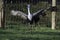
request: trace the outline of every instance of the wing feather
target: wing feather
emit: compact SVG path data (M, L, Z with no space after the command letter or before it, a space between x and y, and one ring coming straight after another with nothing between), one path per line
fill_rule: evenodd
M33 12L33 16L39 15L38 16L43 13L44 13L52 7L48 7L47 9L42 9L34 13Z
M39 15L39 13L44 9L42 9L38 11L32 14L34 15L32 16Z
M15 16L19 16L24 19L27 19L27 14L23 13L24 12L12 10L11 13L11 15Z

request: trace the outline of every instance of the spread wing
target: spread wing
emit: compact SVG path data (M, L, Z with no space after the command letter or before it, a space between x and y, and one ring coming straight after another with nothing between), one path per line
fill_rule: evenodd
M48 7L47 9L42 9L34 13L33 12L33 16L45 15L47 15L44 13L52 7Z
M27 19L27 14L24 13L20 11L11 10L11 15L15 16L19 16L24 19Z

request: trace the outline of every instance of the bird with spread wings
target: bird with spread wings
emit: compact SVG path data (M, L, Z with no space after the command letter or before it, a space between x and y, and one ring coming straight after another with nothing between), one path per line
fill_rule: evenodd
M45 9L41 9L36 12L32 14L30 12L30 5L28 4L27 6L28 14L24 13L20 11L11 10L11 15L16 16L20 16L22 19L27 20L31 25L34 21L35 23L39 21L39 17L40 15L45 16L47 14L45 12L51 8L52 7L49 7Z

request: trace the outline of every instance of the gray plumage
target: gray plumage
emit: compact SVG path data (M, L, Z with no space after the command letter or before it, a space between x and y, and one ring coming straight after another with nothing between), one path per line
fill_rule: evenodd
M29 4L27 8L28 10L28 16L27 14L20 11L11 10L11 15L18 16L20 16L22 19L27 20L31 23L33 23L34 20L35 23L38 22L40 14L41 15L43 16L47 14L44 13L51 8L49 7L45 9L42 9L32 14L30 12L30 6Z

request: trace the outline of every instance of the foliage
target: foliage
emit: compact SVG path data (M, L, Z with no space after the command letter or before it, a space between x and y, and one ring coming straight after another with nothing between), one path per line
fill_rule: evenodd
M34 28L30 27L26 26L27 25L23 26L22 27L22 23L20 26L14 25L13 26L7 25L10 26L5 28L7 29L0 29L0 40L60 40L60 30L52 30L48 27L32 27Z
M20 17L16 16L11 16L11 15L10 11L13 10L19 10L27 14L27 3L23 3L19 4L18 3L12 4L8 3L10 4L6 4L5 7L5 23L6 27L8 23L9 25L9 21L13 22L15 21L18 22L15 24L19 25L17 23L22 22L20 21L22 21ZM30 4L31 6L31 10L30 8L31 12L32 13L39 11L38 10L47 8L47 7L51 5L47 4L47 2L39 2L38 4L34 5L35 4ZM46 12L47 16L43 17L40 16L40 21L38 22L40 26L41 25L42 27L42 25L49 26L49 28L51 24L50 20L51 16L50 17L51 13L52 12L48 11Z

